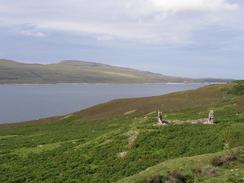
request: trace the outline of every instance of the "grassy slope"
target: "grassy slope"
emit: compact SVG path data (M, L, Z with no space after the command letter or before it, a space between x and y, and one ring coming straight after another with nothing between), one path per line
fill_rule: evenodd
M151 83L160 82L175 82L194 81L190 79L176 77L166 76L158 74L147 72L130 69L128 68L116 67L103 64L85 62L75 61L65 61L55 64L49 64L45 65L37 64L26 64L5 60L0 60L0 83L143 83L147 82Z
M95 107L85 111L61 118L53 118L37 125L29 123L15 127L5 127L0 130L0 182L114 182L118 181L127 182L133 182L147 178L153 175L164 174L169 170L177 170L189 172L197 165L201 167L208 166L212 158L222 152L226 143L232 148L244 146L244 112L244 98L239 85L230 84L228 85L215 85L192 91L176 93L164 96L139 99L119 100ZM155 106L161 106L166 113L168 119L186 120L204 118L210 108L215 110L218 124L214 125L193 125L189 124L173 125L163 127L155 126L156 121ZM209 176L205 177L206 182L229 181L233 179L237 182L243 172L243 165L239 161L230 167L221 167L218 171L218 177ZM139 106L135 113L125 116L124 112L132 110ZM233 176L230 172L231 168L238 169L238 176ZM88 110L95 112L92 118L88 119L92 113ZM195 182L204 182L197 178Z
M226 150L221 152L199 155L190 157L186 157L167 160L138 173L130 177L127 177L117 182L118 183L131 183L145 181L150 181L151 177L160 175L161 176L165 176L168 171L178 171L185 174L185 175L189 175L193 174L192 170L201 168L206 169L213 168L212 164L212 160L217 157L222 157L228 155L230 152ZM231 182L242 182L244 173L243 163L244 157L243 158L244 152L244 148L242 147L240 148L236 148L230 151L234 154L237 154L239 160L235 162L230 165L222 167L218 167L216 175L212 176L206 175L201 176L197 176L195 179L196 182L212 182L216 183Z
M177 111L179 110L193 108L206 108L212 105L216 105L218 103L224 102L224 100L228 100L228 96L226 92L222 91L227 87L231 87L232 83L227 86L218 84L220 85L212 85L198 89L198 90L187 91L179 92L161 96L149 97L133 99L126 99L114 100L110 102L92 107L83 111L76 113L76 115L90 119L96 119L116 117L120 117L127 112L137 110L133 114L134 116L143 115L148 113L152 111L155 111L159 109L165 112Z

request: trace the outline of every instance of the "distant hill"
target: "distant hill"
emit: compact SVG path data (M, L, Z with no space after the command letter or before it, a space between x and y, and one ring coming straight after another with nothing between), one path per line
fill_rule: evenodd
M178 82L222 82L227 80L215 79L195 79L176 77L159 74L127 68L112 66L104 64L88 62L80 61L76 61L68 60L53 64L30 64L22 63L10 60L0 59L0 84L13 83L19 84L28 83L164 83L171 82L175 83Z

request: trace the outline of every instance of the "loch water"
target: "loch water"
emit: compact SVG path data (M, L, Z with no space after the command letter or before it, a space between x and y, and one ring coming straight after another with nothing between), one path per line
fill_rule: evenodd
M0 123L10 123L36 119L59 115L63 115L90 107L100 103L103 103L114 99L152 96L161 95L173 92L194 89L207 85L207 83L180 83L178 84L46 84L10 85L0 85Z

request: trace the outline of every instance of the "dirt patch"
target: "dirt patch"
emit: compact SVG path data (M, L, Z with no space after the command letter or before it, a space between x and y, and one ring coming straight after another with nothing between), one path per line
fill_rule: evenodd
M65 116L61 119L66 119L73 116L73 114L70 114Z
M178 120L171 120L170 123L173 124L208 124L208 119L206 118L201 118L203 119L189 120L184 121Z
M207 124L208 123L208 119L207 118L203 118L203 119L192 120L191 123L194 124Z
M135 113L137 110L135 109L133 110L131 110L124 113L125 116L128 115Z

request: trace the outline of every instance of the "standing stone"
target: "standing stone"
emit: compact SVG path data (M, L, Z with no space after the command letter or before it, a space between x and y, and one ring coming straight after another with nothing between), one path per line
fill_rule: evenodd
M163 116L162 112L158 111L158 122L159 124L163 124Z
M167 121L163 119L163 113L159 111L158 112L158 123L161 125L166 125L169 123Z
M213 124L214 122L214 111L212 109L209 113L208 120L208 124Z

